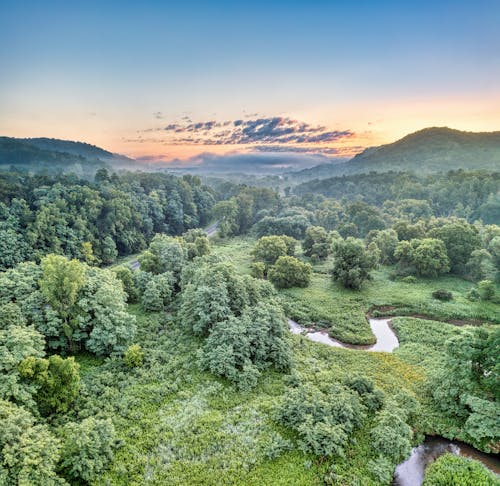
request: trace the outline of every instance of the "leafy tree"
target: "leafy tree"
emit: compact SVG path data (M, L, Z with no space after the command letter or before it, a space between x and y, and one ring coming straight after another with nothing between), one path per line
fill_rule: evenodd
M119 266L112 269L118 280L121 281L124 290L127 295L127 302L132 303L137 302L138 298L138 290L135 284L134 277L131 269L127 267Z
M300 214L295 214L287 216L281 216L277 217L273 216L267 216L262 218L255 226L257 234L261 237L267 235L286 235L298 239L304 238L306 230L310 225L310 222L307 216Z
M211 285L198 285L194 283L189 283L183 291L180 312L181 322L195 334L206 336L214 325L229 318L232 314L228 292L225 284L222 280L220 283Z
M497 359L500 340L500 330L495 327L483 327L465 329L458 335L446 342L446 351L444 355L442 365L436 368L429 381L429 389L438 407L446 414L452 416L461 423L468 440L476 446L485 449L496 449L495 439L500 433L498 422L495 418L497 406L495 402L498 398L498 374L500 366Z
M18 367L23 360L29 357L34 357L39 358L44 356L44 349L45 343L42 335L31 327L19 326L14 325L0 330L0 371L2 375L2 379L0 382L0 398L9 399L21 403L28 404L32 404L32 395L35 391L35 387L31 383L23 383Z
M378 231L375 236L372 240L376 245L380 251L380 263L385 265L389 265L395 263L395 259L394 254L396 248L398 244L398 236L395 230L391 229L385 229L387 230Z
M60 458L60 443L49 430L46 425L34 425L26 429L12 442L5 445L2 451L2 461L7 469L7 484L24 486L35 485L54 486L67 484L62 478L58 477L56 472L57 464Z
M0 221L0 271L3 271L14 266L19 263L27 259L27 258L30 253L30 248L23 237L23 235L15 231L14 229L2 226Z
M75 362L74 357L64 359L57 355L52 355L48 359L42 358L36 358L32 356L25 358L19 365L19 371L22 377L35 385L36 389L34 396L41 414L48 415L52 413L66 412L71 404L77 398L80 388L79 365Z
M271 265L275 263L279 257L287 255L288 249L286 242L281 236L264 236L259 239L252 251L252 253L254 260L263 262L267 265Z
M205 344L201 358L202 367L237 384L240 388L246 390L255 386L261 370L266 369L272 366L279 370L287 370L290 365L290 354L288 344L285 338L285 318L280 308L274 303L262 303L245 311L240 318L231 317L227 320L215 324Z
M333 280L341 283L345 288L359 289L364 281L370 278L370 271L375 268L377 262L375 256L366 250L362 241L350 237L345 240L337 240L334 245L333 249L334 261L332 272Z
M274 265L269 268L268 275L269 280L279 288L302 287L307 287L311 281L312 267L308 263L304 263L294 257L288 256L280 256Z
M142 254L138 259L142 269L145 271L157 274L168 272L172 272L177 281L186 261L187 254L183 246L183 240L162 234L156 234L152 240L147 251Z
M101 260L103 264L109 264L113 263L116 259L118 255L118 251L117 251L115 242L111 236L107 236L102 240L101 251Z
M443 241L446 248L446 252L450 262L450 268L452 272L461 274L465 272L465 267L470 258L473 251L481 248L481 239L476 227L465 222L461 221L458 221L445 224L440 227L432 229L429 234L431 237L439 239Z
M80 253L81 251L81 258L86 264L90 265L94 264L97 260L94 254L92 246L92 243L87 241L82 243Z
M20 307L16 304L12 302L8 303L0 306L0 329L7 329L11 326L26 326L26 321Z
M306 236L302 245L304 250L304 254L307 256L319 259L325 259L331 252L332 238L323 227L317 226L311 226L306 231Z
M175 278L172 272L165 272L161 274L153 276L146 284L142 298L142 304L145 310L156 312L162 311L171 303L174 290Z
M266 267L264 263L262 262L254 262L250 265L251 273L252 277L259 279L263 279L265 277L266 271Z
M42 260L41 265L43 274L40 283L40 287L41 291L51 306L59 315L62 321L62 329L68 341L71 351L75 350L74 336L73 336L79 325L76 315L75 308L79 294L85 283L85 266L77 260L69 260L63 256L55 255L49 255Z
M162 297L160 289L155 279L151 279L147 285L142 296L141 304L144 310L152 312L159 312L164 310L164 306Z
M485 249L481 249L479 250L475 250L471 253L471 257L467 263L465 270L467 277L475 281L486 280L496 280L497 274L497 270L495 267L494 257Z
M127 313L126 295L112 271L89 268L87 272L86 282L82 289L81 296L78 302L80 329L84 331L84 340L86 349L100 356L123 353L135 335L135 317Z
M430 277L435 277L449 271L449 261L444 244L441 240L430 238L421 239L414 239L409 242L405 241L400 242L396 248L394 255L399 262L400 267L408 269L409 273L413 271L421 276Z
M221 237L228 237L237 234L239 227L237 219L238 217L238 206L235 200L233 199L226 201L222 201L218 203L213 207L213 211L215 218L219 221L218 232Z
M69 480L90 482L99 480L102 473L113 459L116 445L116 435L114 427L110 419L101 420L90 417L77 424L72 422L65 424L61 431L62 448L59 469Z

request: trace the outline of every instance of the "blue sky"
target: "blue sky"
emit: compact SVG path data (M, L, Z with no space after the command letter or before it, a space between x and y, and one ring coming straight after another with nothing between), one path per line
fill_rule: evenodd
M49 136L82 140L136 156L188 157L204 151L252 150L252 146L203 145L202 141L193 144L185 137L173 137L161 127L182 122L183 116L194 122L274 119L280 117L332 131L351 131L352 135L327 146L346 150L391 140L416 129L431 125L446 125L469 130L492 130L500 128L500 1L435 1L225 2L109 2L45 2L0 0L0 134L16 136Z

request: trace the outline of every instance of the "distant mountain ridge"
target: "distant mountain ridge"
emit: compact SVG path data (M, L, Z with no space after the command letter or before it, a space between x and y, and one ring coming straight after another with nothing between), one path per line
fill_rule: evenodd
M500 170L500 131L490 132L468 132L442 127L431 127L412 133L393 143L375 147L370 147L346 162L327 164L298 172L293 177L298 180L306 181L315 178L332 177L360 173L398 171L422 173L431 173L462 169L475 170Z
M121 155L112 153L96 146L87 143L47 138L24 138L0 137L0 167L13 168L38 172L73 172L79 174L92 174L98 169L103 167L120 168L137 168L136 161Z

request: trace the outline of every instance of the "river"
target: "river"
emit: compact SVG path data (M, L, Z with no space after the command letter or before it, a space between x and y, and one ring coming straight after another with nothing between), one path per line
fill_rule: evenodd
M394 486L420 486L423 481L426 467L442 454L448 452L479 461L496 474L500 474L500 460L498 455L486 454L466 444L456 441L451 441L441 437L427 437L425 441L417 447L413 448L410 457L405 461L397 466L395 471L393 483Z
M456 441L451 441L441 437L428 437L423 443L413 449L409 458L396 467L393 484L395 486L420 486L423 482L426 466L444 453L448 452L478 460L495 473L500 475L500 460L498 456L484 453L466 444ZM378 319L370 318L369 323L376 340L375 344L366 346L343 343L330 337L326 331L310 331L291 319L288 320L289 329L294 334L303 334L312 341L322 343L330 346L368 351L377 351L390 352L399 347L399 340L390 325L391 318Z
M378 351L391 352L399 346L399 342L397 337L389 324L391 318L385 318L379 319L369 318L369 324L376 339L376 343L372 345L354 345L341 342L330 337L326 331L309 331L296 322L290 319L288 321L290 331L295 334L301 334L305 331L305 336L312 341L319 342L330 346L369 351Z

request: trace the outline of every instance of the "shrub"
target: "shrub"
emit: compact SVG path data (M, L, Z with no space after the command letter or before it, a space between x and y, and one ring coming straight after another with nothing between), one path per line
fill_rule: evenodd
M412 284L416 283L417 281L416 277L411 275L409 276L403 277L401 281L405 283Z
M427 468L424 481L422 486L447 486L451 485L470 486L494 486L499 484L498 478L484 466L480 462L448 453L441 456Z
M289 388L285 395L284 401L278 412L278 421L298 432L300 439L300 447L306 452L310 452L319 456L344 455L344 447L348 441L350 435L354 429L360 426L365 416L363 407L358 394L346 387L336 384L323 391L310 384L293 388Z
M449 301L453 299L453 294L449 291L445 289L438 289L432 292L432 297L435 299L442 301Z
M143 362L144 354L140 345L138 344L134 344L129 346L124 355L123 359L126 365L130 367L138 367L142 366Z
M471 288L473 289L470 289L466 296L467 299L472 302L476 302L480 300L480 295L477 289L475 288Z
M262 262L255 262L250 265L251 275L255 278L259 279L263 279L265 275L265 264Z
M281 256L269 270L268 275L269 280L279 288L302 287L307 287L311 281L312 267L308 263L304 263L294 257L288 256Z
M486 301L493 300L495 296L496 290L495 285L492 281L488 280L484 280L478 283L478 291L481 299Z

